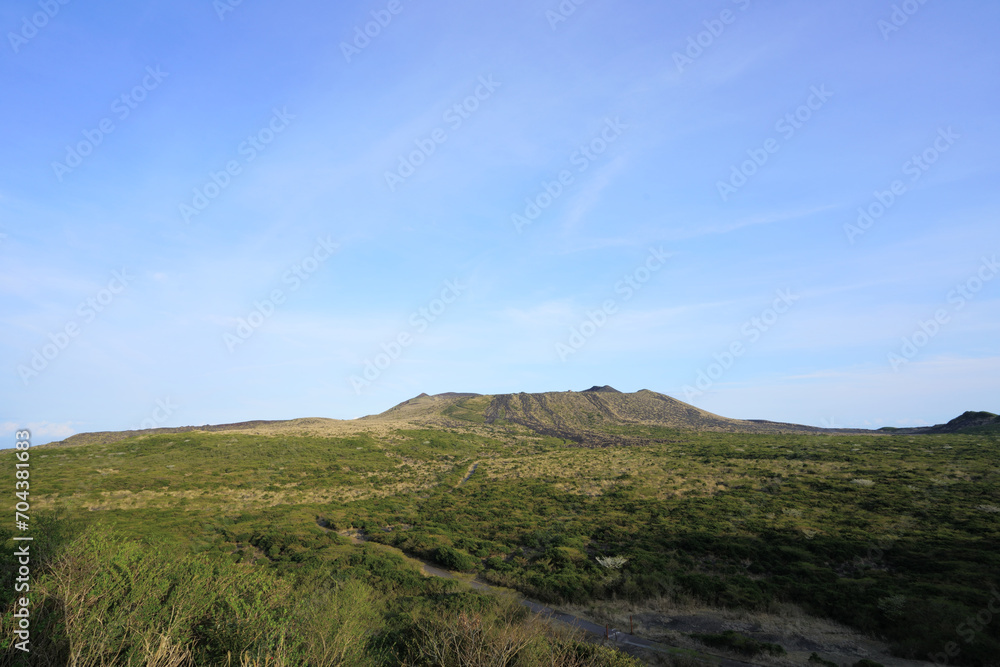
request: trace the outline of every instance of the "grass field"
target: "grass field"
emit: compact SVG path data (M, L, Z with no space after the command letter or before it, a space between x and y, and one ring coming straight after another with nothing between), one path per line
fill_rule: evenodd
M982 622L1000 578L1000 449L996 435L824 435L701 433L649 427L621 427L643 445L588 449L519 428L470 422L469 429L381 428L340 436L186 432L32 450L31 505L51 536L36 595L42 596L38 621L49 633L51 655L95 654L92 664L142 664L159 650L164 665L195 659L252 663L277 656L287 664L434 664L433 650L472 650L456 632L486 631L499 644L525 640L515 664L620 664L629 657L595 650L492 598L459 590L457 583L424 578L407 562L371 545L356 546L329 530L361 529L370 539L554 604L673 602L768 614L792 603L812 617L834 621L887 642L896 656L925 660L953 644L961 650L948 664L995 665L1000 655L1000 621ZM12 581L3 583L4 627L11 623ZM2 533L6 578L12 573L10 532Z

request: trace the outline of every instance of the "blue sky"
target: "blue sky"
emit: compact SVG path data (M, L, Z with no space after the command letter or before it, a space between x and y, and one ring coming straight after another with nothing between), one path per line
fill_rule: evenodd
M350 418L381 411L419 393L581 390L595 384L659 391L727 416L844 427L940 423L968 409L1000 411L998 167L998 4L983 0L764 2L517 1L498 3L376 1L349 3L184 0L102 4L15 0L0 8L0 73L6 102L0 109L0 319L0 438L27 424L41 443L77 432L314 416Z

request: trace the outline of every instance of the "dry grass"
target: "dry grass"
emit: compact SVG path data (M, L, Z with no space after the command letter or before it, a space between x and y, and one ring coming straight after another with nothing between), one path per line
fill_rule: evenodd
M492 459L479 470L490 480L537 479L552 482L560 491L593 497L601 495L623 483L637 485L644 497L662 500L693 495L712 496L725 492L735 485L748 483L748 471L753 472L758 478L749 480L758 489L761 485L759 477L766 475L775 480L789 481L804 474L802 461L779 459L753 461L753 470L733 465L721 469L717 464L701 464L679 452L676 459L664 458L662 448L629 447L618 449L566 449L536 454L530 457L500 457ZM846 475L850 464L810 461L809 465L818 476L835 477Z
M178 508L189 511L224 505L245 510L287 505L320 504L380 498L406 493L425 491L436 485L436 479L422 482L388 481L369 488L361 488L343 485L320 489L297 490L293 488L287 488L276 491L219 487L208 490L146 490L135 492L123 490L95 494L85 493L58 497L38 495L32 505L38 509L77 508L86 507L89 511Z

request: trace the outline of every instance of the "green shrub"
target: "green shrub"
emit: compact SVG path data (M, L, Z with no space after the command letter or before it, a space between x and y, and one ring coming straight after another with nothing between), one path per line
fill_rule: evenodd
M781 645L772 643L762 642L737 632L729 630L719 634L705 634L693 633L691 637L711 647L729 650L750 657L765 654L773 656L781 656L787 653Z
M463 551L447 546L440 546L435 550L433 555L435 562L450 570L462 572L470 571L474 569L479 565L479 561L469 554Z

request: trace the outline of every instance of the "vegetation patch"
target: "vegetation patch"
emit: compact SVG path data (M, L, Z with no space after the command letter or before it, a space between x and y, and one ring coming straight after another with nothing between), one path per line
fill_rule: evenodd
M710 647L731 651L749 657L755 657L759 655L780 656L785 655L786 651L781 645L772 643L762 642L740 633L733 631L725 631L717 634L706 634L692 633L691 637Z

